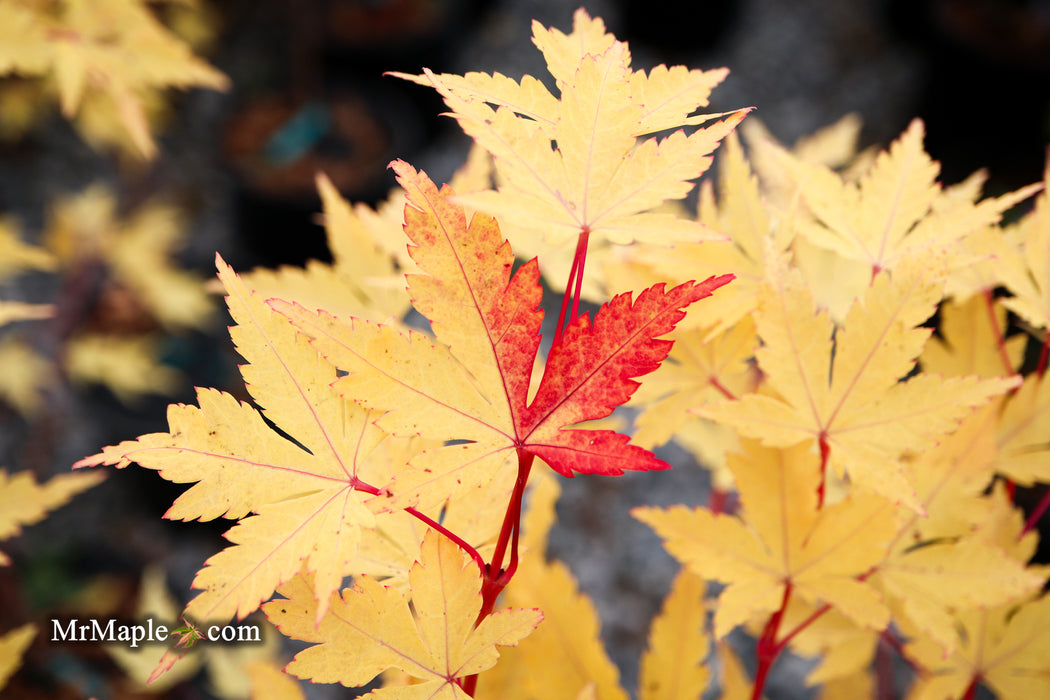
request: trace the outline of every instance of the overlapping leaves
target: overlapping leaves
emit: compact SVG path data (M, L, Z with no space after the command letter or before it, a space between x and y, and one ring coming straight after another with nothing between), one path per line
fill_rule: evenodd
M461 207L453 202L451 189L438 190L426 177L403 163L394 165L411 204L406 210L406 232L413 243L409 250L423 274L408 276L413 305L431 321L438 344L419 333L353 319L343 319L276 300L273 305L313 339L314 346L343 372L335 386L345 396L373 410L385 412L376 423L391 434L468 442L425 451L397 476L392 487L396 504L437 503L468 487L484 484L506 459L520 450L536 455L561 474L586 473L619 474L626 470L664 469L667 465L647 451L628 444L626 436L610 431L569 427L575 424L605 417L630 397L637 385L633 378L653 371L666 356L671 342L660 340L683 316L682 309L730 281L728 275L669 289L660 284L632 297L621 294L598 311L593 322L585 315L576 318L549 354L543 374L530 400L532 370L539 346L542 315L537 263L531 260L512 274L514 256L493 218L478 213L468 225Z

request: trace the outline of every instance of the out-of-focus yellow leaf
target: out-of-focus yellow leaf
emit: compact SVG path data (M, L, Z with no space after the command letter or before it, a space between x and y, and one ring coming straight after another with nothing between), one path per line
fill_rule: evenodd
M31 525L41 520L51 511L66 503L75 495L95 485L104 479L104 474L61 474L53 477L43 484L38 484L31 473L26 471L10 474L4 469L0 469L0 541L7 539L20 533L23 526ZM10 560L4 553L0 551L0 566L9 564Z
M56 262L53 256L45 249L27 244L22 241L19 234L19 227L15 220L9 217L0 217L0 282L25 270L33 269L40 270L50 270L54 268Z
M53 316L55 312L55 307L50 304L32 304L20 302L0 300L0 327L14 321L27 320L37 320Z
M1050 154L1048 156L1043 183L1045 189L1036 199L1035 207L1021 220L1006 229L1007 240L1020 252L1020 258L1004 255L1002 259L1001 280L1014 296L1003 301L1004 305L1019 315L1035 328L1046 330L1050 327Z
M28 344L18 337L7 336L0 338L0 398L14 406L22 414L28 416L35 415L43 405L44 391L57 380L55 368L50 361L32 349Z
M117 336L94 334L74 337L66 346L64 365L71 378L81 382L101 384L112 390L124 403L131 403L149 393L161 394L173 392L180 384L182 376L178 371L157 361L158 338L149 335L133 336Z
M648 649L641 658L639 696L640 700L694 700L704 693L711 675L705 663L709 650L709 639L706 630L705 581L684 568L676 578L659 614L651 625Z
M983 295L977 294L962 303L950 300L941 305L940 335L932 338L927 344L920 358L920 363L925 371L951 376L975 375L987 378L1013 374L1020 365L1024 355L1026 338L1023 334L1004 339L1002 350L997 344L1007 329L1005 308L996 303L989 309L989 303Z
M307 700L299 682L293 677L285 673L273 663L258 662L245 665L245 670L251 682L251 700Z
M37 632L36 625L29 623L0 635L0 691L5 686L10 676L14 674L20 666L22 657Z

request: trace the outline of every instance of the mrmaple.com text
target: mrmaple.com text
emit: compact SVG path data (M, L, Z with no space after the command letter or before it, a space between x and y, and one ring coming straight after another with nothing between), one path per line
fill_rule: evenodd
M52 619L51 641L123 643L132 648L136 648L140 643L165 643L175 631L172 627L148 619L139 624L124 624L112 619L101 621L97 619L83 620L74 618L67 621ZM261 642L261 633L258 625L213 625L202 629L202 638L212 642L244 643Z

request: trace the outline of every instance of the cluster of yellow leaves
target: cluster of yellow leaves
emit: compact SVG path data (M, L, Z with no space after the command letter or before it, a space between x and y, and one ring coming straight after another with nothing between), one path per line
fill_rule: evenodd
M225 517L241 521L226 535L235 544L210 559L193 584L203 591L186 609L191 620L242 618L279 591L288 597L263 606L284 632L315 643L288 668L301 677L359 685L390 665L414 678L413 690L390 691L390 697L463 697L462 679L495 664L497 646L513 645L539 623L539 613L523 610L495 612L474 627L482 601L480 572L451 539L426 534L429 517L484 557L491 551L508 504L518 450L530 450L561 472L663 468L667 465L610 430L566 430L567 425L605 416L638 385L631 379L654 368L669 344L658 340L681 316L679 308L701 298L729 277L621 296L593 321L578 319L566 332L565 348L530 392L541 318L537 264L513 271L514 255L493 219L479 214L470 223L451 190L439 190L424 176L402 163L396 167L403 189L377 212L344 202L325 177L318 180L333 263L237 275L218 259L246 387L255 407L213 390L198 390L198 406L170 406L169 430L107 448L76 466L139 464L177 482L197 482L177 500L166 517L184 519ZM726 71L630 71L627 48L581 11L571 38L536 26L553 73L583 72L585 78L563 85L561 101L549 95L553 131L531 138L564 163L576 200L561 212L582 206L585 215L566 227L586 227L596 238L628 243L656 224L675 227L677 238L701 239L705 229L694 221L648 211L669 199L682 198L711 161L708 155L744 115L739 112L714 126L657 140L639 138L656 131L710 121L692 115ZM491 187L491 158L477 148L452 185L470 193ZM430 321L434 336L404 327L410 303ZM585 91L606 77L612 92ZM344 576L354 576L355 588L338 593ZM404 220L411 241L407 251L400 229ZM614 176L626 158L631 172ZM570 46L586 36L582 51Z
M1028 564L1036 544L998 480L1029 484L1050 482L1050 383L1039 373L1020 376L1023 343L1043 341L1050 324L1048 195L1015 225L1000 227L1001 214L1041 188L981 199L982 176L945 188L922 144L923 126L915 121L887 151L851 157L858 124L847 120L793 152L759 136L750 144L751 161L732 132L744 115L695 115L725 71L631 70L629 50L581 10L569 35L534 24L534 38L556 83L557 97L536 79L483 74L402 76L438 90L463 128L493 158L493 174L476 150L453 196L404 164L395 166L404 189L377 212L342 201L327 179L319 179L333 264L238 275L218 260L252 406L217 390L199 389L197 406L170 406L168 430L106 448L77 466L140 464L189 487L167 514L178 519L236 518L231 543L199 572L188 614L197 620L240 618L261 606L282 632L311 644L286 669L298 677L357 686L393 669L375 696L387 698L467 698L462 680L482 671L476 697L622 699L628 696L598 639L598 617L564 565L544 557L556 494L547 474L535 477L520 558L501 610L478 621L485 580L464 549L486 556L493 548L514 475L504 458L529 449L565 474L547 454L566 433L593 434L584 454L611 431L532 429L545 384L530 388L531 356L507 348L538 346L534 262L512 273L512 253L536 254L556 287L568 266L562 245L584 233L596 247L584 289L600 295L733 273L737 281L685 318L668 362L637 393L637 444L646 449L676 438L716 471L715 487L739 492L740 509L730 514L683 506L635 509L684 567L651 630L638 695L646 700L699 697L720 667L723 699L751 696L751 682L723 638L737 626L761 633L761 673L784 647L822 660L809 679L830 699L873 693L872 664L881 635L901 635L903 654L918 670L910 693L916 698L958 697L978 681L1005 699L1047 696L1050 609L1040 594L1047 571ZM690 190L722 137L727 137L718 187L703 187L696 216L668 213ZM266 682L273 669L259 667L260 697L300 697L295 686ZM410 303L433 323L429 331L405 330ZM1009 310L1035 338L1003 338ZM453 202L496 215L511 247L490 217L468 218ZM405 201L409 252L398 231ZM458 543L426 526L427 518L462 540ZM609 398L590 385L592 407ZM578 318L565 336L591 330ZM651 133L696 126L659 139ZM712 597L706 582L724 584Z
M44 79L45 92L56 94L64 117L77 119L78 126L91 144L115 145L148 160L157 153L150 127L162 110L162 92L169 88L203 87L226 90L229 78L194 55L190 46L159 22L147 0L11 0L0 6L0 74ZM5 130L14 132L36 120L34 93L18 82L5 102Z
M704 508L637 508L633 514L661 535L669 551L691 571L726 585L715 603L714 634L721 638L737 625L768 627L775 612L783 615L774 639L822 660L809 682L826 684L824 698L871 681L869 674L879 636L893 624L906 641L903 653L918 670L912 698L957 698L978 681L1003 698L1037 697L1049 693L1043 568L1027 566L1036 545L1033 531L1022 536L1022 513L993 482L998 477L1023 485L1050 482L1050 383L1040 374L1018 375L1026 343L1043 344L1050 321L1045 316L1047 182L979 202L981 175L950 189L936 183L937 167L921 149L922 124L915 121L889 149L857 168L838 172L762 139L752 144L763 182L753 176L736 141L730 140L718 196L701 197L701 214L720 222L731 243L707 243L699 253L733 245L744 271L729 267L753 292L733 309L714 303L696 313L713 312L681 335L677 354L655 375L638 420L639 432L656 445L676 431L687 448L696 440L693 430L714 438L696 454L722 469L717 483L740 492L740 512L716 515ZM679 278L688 250L670 258L653 253L606 269L622 282L646 274ZM1033 209L1014 224L999 229L1001 212L1043 188ZM1008 310L1016 312L1033 335L1005 337ZM672 412L694 415L666 425Z
M0 396L28 416L39 411L46 390L60 381L59 370L75 382L104 384L123 400L130 402L145 394L172 392L179 384L179 373L156 359L161 339L157 326L167 331L207 326L214 310L200 278L177 267L172 256L183 238L181 215L174 206L149 201L125 218L118 216L116 198L107 188L96 185L73 197L59 200L53 207L39 247L22 244L15 225L0 226L0 247L6 254L0 276L16 268L44 270L59 277L63 286L58 291L60 312L53 322L64 336L57 360L35 348L27 335L8 331L0 341ZM27 319L40 318L55 312L53 306L4 303L0 308L0 317ZM91 329L94 313L110 328Z

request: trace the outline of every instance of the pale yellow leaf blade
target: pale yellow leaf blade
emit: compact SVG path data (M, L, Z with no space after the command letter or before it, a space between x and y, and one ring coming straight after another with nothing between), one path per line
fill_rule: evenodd
M656 66L647 74L643 71L635 71L631 80L631 92L638 97L643 106L638 129L638 134L646 134L677 127L688 122L688 118L699 108L708 105L711 91L728 77L729 69L690 70L683 66L668 66L661 64Z
M995 463L995 470L1011 480L1024 486L1050 482L1050 380L1034 374L1027 378L1022 386L1008 398L1000 418L996 442L1000 453Z
M306 700L306 697L299 683L292 677L281 670L277 665L267 662L257 662L248 665L245 669L251 683L251 700Z
M57 262L54 256L46 249L23 242L20 236L18 223L9 217L0 217L0 280L4 280L26 270L51 270L55 268Z
M123 336L119 335L88 334L72 338L67 344L63 364L70 378L77 382L103 384L126 403L133 403L138 399L150 393L164 394L175 392L183 380L181 373L159 361L160 338L152 335Z
M0 635L0 691L6 685L8 680L18 670L23 655L31 643L37 631L36 625L28 623Z
M1025 351L1025 338L1022 334L1004 338L1002 351L997 342L1007 331L1005 308L981 294L975 294L964 302L950 300L941 305L940 335L933 337L923 350L919 361L925 371L950 376L975 375L986 378L1012 374L1020 365Z
M13 301L0 300L0 326L16 321L29 320L38 320L55 316L56 306L49 304L35 304Z
M1001 282L1006 285L1014 296L1003 301L1005 306L1019 315L1036 328L1045 329L1050 328L1050 155L1048 158L1043 183L1045 190L1036 200L1034 208L1019 222L1007 230L1008 240L1022 255L1021 264L1004 270Z
M48 24L45 18L38 11L18 3L4 3L0 8L0 68L0 74L13 74L25 76L32 76L45 73L52 61L52 55L47 37Z
M639 696L640 700L694 700L704 693L710 679L710 671L704 663L708 655L710 643L706 632L705 580L683 569L677 576L659 614L652 623L647 650L641 658Z
M593 18L582 8L578 8L573 15L573 31L568 35L555 28L545 28L538 21L533 21L533 42L543 54L546 61L548 70L558 83L560 89L564 89L572 80L580 63L585 56L601 54L616 42L615 37L607 31L603 20L597 17Z
M448 539L431 531L424 540L420 558L410 574L414 619L406 598L397 590L384 587L368 577L358 577L354 588L331 600L328 614L316 626L313 622L315 601L308 592L312 585L300 576L280 590L289 599L271 601L263 609L284 634L316 644L298 654L286 670L291 674L318 682L338 682L348 686L364 684L392 665L424 683L375 691L376 698L431 697L467 698L455 680L481 672L497 663L496 646L512 646L531 632L543 617L537 610L500 610L485 618L475 629L474 624L481 607L481 576L475 563Z
M99 483L105 478L103 474L60 474L43 483L38 483L30 471L22 471L11 474L5 469L0 469L0 541L4 540L21 533L23 527L37 523L51 511L66 503L75 495ZM8 558L0 551L0 565L9 564Z
M1033 593L1041 588L1045 578L1025 569L1024 565L1008 556L998 549L970 538L962 541L928 545L892 558L879 568L878 581L897 602L898 609L910 618L912 624L945 649L951 651L956 640L956 623L954 614L960 610L983 609L1003 605Z

